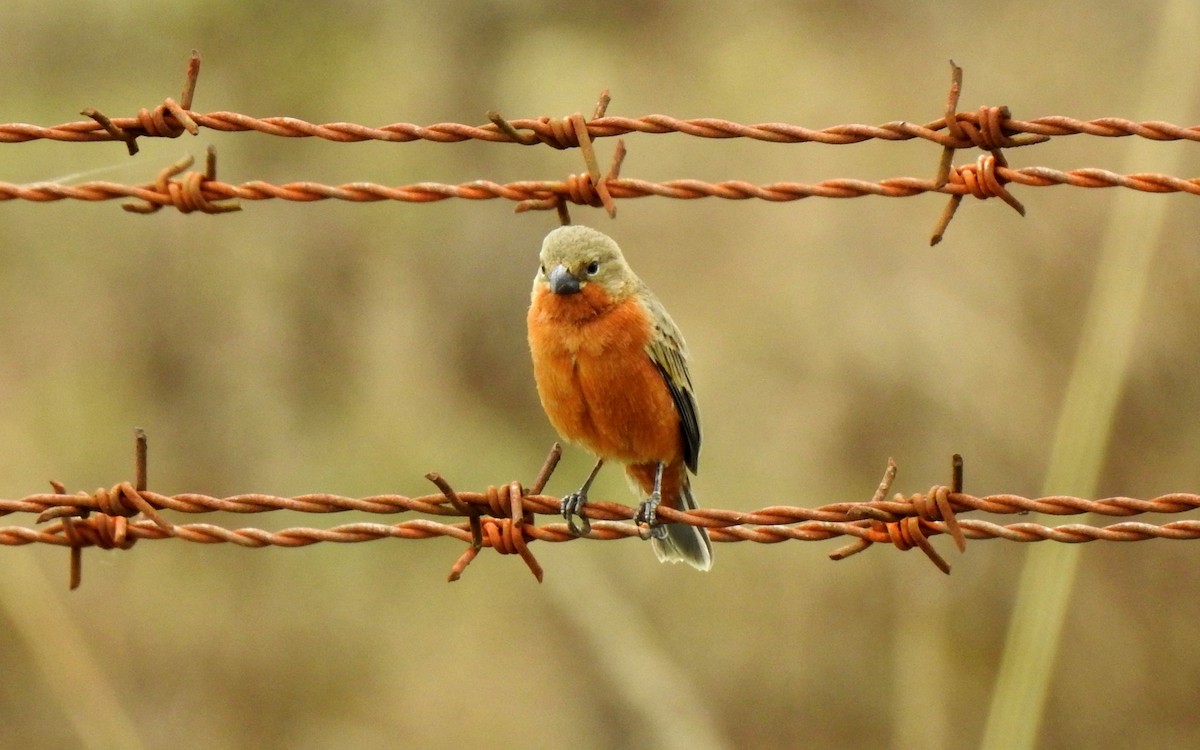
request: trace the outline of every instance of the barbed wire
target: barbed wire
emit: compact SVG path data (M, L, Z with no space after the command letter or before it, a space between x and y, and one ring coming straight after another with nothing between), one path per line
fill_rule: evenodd
M973 112L958 112L963 70L951 61L952 77L943 117L921 124L897 120L879 125L846 124L817 129L777 122L742 124L716 118L681 119L658 114L632 118L608 115L609 95L603 92L589 120L580 114L507 120L496 111L488 112L489 124L475 126L448 122L424 126L400 122L374 128L350 122L317 124L293 117L258 118L234 112L197 113L191 109L200 68L200 55L193 50L180 99L168 98L153 108L141 108L136 116L111 118L91 107L81 112L90 119L46 127L22 123L0 124L0 143L18 143L42 139L66 142L124 141L131 155L137 153L139 137L177 137L185 132L195 135L203 128L219 132L252 132L281 137L313 137L339 143L364 141L453 143L469 140L582 149L588 172L553 181L539 180L502 184L486 180L457 184L423 182L392 187L363 181L331 186L309 180L278 185L259 180L235 184L220 182L215 177L215 154L210 147L208 170L179 177L191 164L190 158L166 167L153 183L130 185L99 181L70 185L47 182L20 184L0 182L0 199L33 201L138 199L124 208L147 214L165 206L212 213L239 210L238 200L339 201L428 203L454 198L473 200L505 199L517 202L517 211L556 208L566 224L568 203L604 207L615 216L614 200L653 196L689 200L710 197L732 200L794 201L805 198L906 197L935 192L951 196L930 241L939 243L963 196L999 197L1024 216L1024 207L1005 188L1009 183L1031 186L1121 187L1151 193L1183 192L1200 195L1200 180L1155 173L1120 174L1097 168L1062 170L1040 167L1010 168L1001 149L1033 145L1066 135L1135 136L1157 141L1200 141L1200 126L1185 127L1161 121L1135 121L1114 117L1083 120L1059 115L1020 121L1004 106L984 106ZM774 143L844 145L872 140L897 141L924 139L944 149L934 178L899 177L882 180L833 179L815 183L781 182L759 185L737 180L714 182L686 179L656 182L618 177L625 146L621 142L608 175L599 173L592 144L593 139L634 134L676 133L701 138L743 138ZM956 149L979 148L986 152L975 163L957 167L951 163Z
M560 149L580 146L578 134L567 118L545 116L507 120L494 111L488 113L491 123L476 126L450 122L422 125L400 122L374 127L349 122L313 123L289 115L260 118L228 111L201 113L190 111L201 58L193 51L181 100L168 99L151 109L141 109L135 117L106 118L93 108L81 112L92 119L44 127L23 123L0 124L0 143L17 143L43 139L67 142L132 142L141 137L177 137L185 132L197 134L200 127L226 133L251 132L286 138L312 137L338 143L353 143L365 141L458 143L469 140L527 145L545 144ZM816 129L780 122L742 124L718 118L681 119L658 113L634 118L609 115L600 106L585 126L590 140L632 134L678 134L711 139L743 138L780 144L813 143L844 146L872 140L899 141L921 139L953 149L987 146L979 139L988 135L990 120L999 126L989 128L992 135L1008 141L992 140L986 143L1012 147L1043 142L1053 136L1084 135L1103 137L1135 136L1157 141L1200 140L1200 126L1184 127L1161 121L1136 121L1115 117L1082 120L1065 116L1049 116L1026 120L1013 119L1005 107L981 107L978 111L957 113L922 124L899 120L876 125L842 124ZM973 126L976 134L947 131L947 123L955 120ZM608 102L607 91L600 96L605 108Z
M473 200L503 199L520 202L562 199L591 206L593 201L587 192L591 186L574 185L569 181L523 181L504 184L481 180L458 184L425 182L393 187L361 181L333 186L307 181L278 185L256 180L235 185L214 180L203 180L198 194L205 202L233 199L257 201L272 199L305 202L334 199L355 202L392 201L426 203L455 198ZM660 182L621 178L606 183L613 198L665 197L688 200L711 197L733 200L758 199L783 203L810 197L851 198L867 196L908 197L930 192L961 196L972 193L966 184L939 184L930 179L904 177L873 181L841 178L814 183L783 182L760 185L734 180L712 183L690 178ZM1200 196L1200 178L1185 179L1150 173L1124 175L1100 169L1081 169L1064 172L1043 167L997 168L994 173L1006 181L1033 187L1064 185L1095 188L1122 187L1145 192L1164 193L1185 192ZM22 200L48 202L69 199L91 202L133 197L158 207L175 205L178 200L168 187L165 191L154 184L128 185L95 180L70 186L52 183L14 184L0 181L0 200ZM197 210L194 206L180 205L181 210Z
M0 144L45 139L68 142L122 141L136 155L138 138L198 134L201 127L222 132L255 132L284 137L316 137L336 142L425 140L443 143L474 140L581 149L587 172L555 181L420 183L392 187L365 182L330 185L307 181L276 185L259 180L230 185L216 179L216 152L210 145L204 172L190 171L190 156L162 169L152 183L133 185L96 181L77 184L0 182L0 200L48 201L134 199L125 209L146 214L164 207L215 213L240 209L239 200L435 202L451 198L516 201L518 211L555 208L567 224L567 203L602 206L615 215L614 200L652 196L693 199L793 201L809 197L912 196L934 191L951 196L932 237L938 242L963 196L999 197L1023 215L1025 209L1005 185L1119 187L1143 191L1200 193L1200 180L1153 173L1119 174L1099 169L1056 170L1044 167L1010 168L1002 151L1072 134L1200 141L1200 128L1109 118L1087 121L1058 116L1025 121L1013 119L1007 107L982 107L974 112L957 112L963 70L952 63L952 79L943 117L925 124L840 125L818 130L782 123L740 124L713 118L682 120L661 115L631 118L607 116L608 94L603 92L592 115L509 120L491 111L488 125L394 123L377 129L346 122L319 125L288 117L255 118L233 112L195 113L191 108L201 61L193 52L180 101L170 99L131 118L110 118L92 107L82 112L91 119L44 128L20 123L0 124ZM354 499L331 494L307 494L291 498L251 493L222 498L192 493L165 496L146 489L146 436L138 431L137 479L91 493L67 494L63 485L51 482L54 492L0 501L0 515L35 512L42 528L0 527L0 545L53 544L71 549L71 588L79 586L83 547L129 549L137 540L173 538L202 543L230 543L251 548L445 536L471 543L450 570L455 581L483 547L521 556L539 581L543 571L528 547L531 541L565 542L578 538L565 523L535 524L536 515L559 515L561 499L540 494L561 455L557 444L529 489L516 482L479 492L456 492L440 475L428 474L439 493L413 498L389 494ZM1120 517L1149 513L1184 513L1200 508L1200 495L1178 493L1145 500L1124 497L1093 500L1061 496L1031 499L1013 495L969 496L962 491L962 463L956 455L951 485L887 499L897 469L891 461L872 500L815 507L773 506L750 512L706 508L687 512L660 508L662 521L706 526L714 542L853 539L830 556L841 560L881 541L906 550L917 546L945 573L951 568L929 542L931 535L950 534L961 551L967 539L1078 542L1200 538L1200 521L1184 520L1159 525L1126 521L1098 527L1077 523L1053 527L1027 522L1000 524L957 516L967 512L1066 515L1084 513ZM939 145L943 152L934 178L836 179L811 184L783 182L761 185L735 180L711 183L692 179L652 182L619 176L626 148L619 139L607 174L601 173L591 140L632 133L676 133L705 138L745 138L776 143L851 144L873 139L899 141L920 138ZM161 513L259 513L280 510L309 513L361 512L378 514L417 513L467 519L453 524L424 518L392 524L350 523L323 529L299 527L276 531L169 522ZM594 522L585 539L647 538L648 530L633 523L636 509L616 503L591 501L582 512ZM953 166L954 153L966 147L985 151L973 165Z
M581 511L591 522L589 533L577 535L564 523L536 524L536 515L561 516L561 498L541 494L562 453L555 443L533 483L527 489L517 481L478 492L458 492L439 474L426 475L439 492L419 497L385 494L357 498L321 493L284 497L252 492L221 498L195 493L164 495L146 490L146 437L140 429L137 433L136 481L90 492L67 493L62 485L52 481L54 492L0 500L0 515L34 512L43 528L0 526L0 545L16 546L37 543L68 547L71 551L71 589L80 585L82 548L127 549L140 539L177 539L206 544L227 543L248 548L309 546L318 543L352 543L391 539L454 538L470 545L454 564L448 580L456 580L483 548L520 555L540 582L543 571L528 547L533 541L566 542L581 538L598 541L648 537L648 528L632 523L637 509L618 503L590 500ZM771 506L749 512L710 508L684 512L663 506L657 511L662 521L704 526L715 543L748 542L821 541L850 536L852 541L829 555L836 560L847 558L878 542L891 544L902 550L918 547L946 574L951 567L931 545L929 537L948 533L962 552L967 540L1000 539L1019 542L1054 541L1065 543L1200 538L1200 520L1183 520L1160 524L1124 521L1100 527L1079 523L1055 526L1026 522L1004 524L958 517L963 513L1076 515L1089 514L1112 517L1193 512L1200 508L1200 494L1172 493L1147 500L1123 497L1094 500L1065 496L1027 498L1009 493L976 497L962 492L962 459L955 455L950 486L935 485L927 492L887 499L898 468L891 459L878 488L870 501L833 503L817 507ZM161 513L261 513L276 511L323 514L353 511L384 515L412 512L430 516L466 518L454 524L425 517L392 524L359 522L323 528L297 527L274 531L199 523L176 524L165 519Z
M187 130L182 123L189 121L197 127L226 133L253 132L279 137L298 138L312 137L337 143L354 143L366 141L458 143L470 140L527 145L545 144L561 149L578 145L573 136L554 124L554 117L523 118L507 121L517 135L494 123L476 126L450 122L422 125L400 122L375 127L349 122L314 123L291 116L256 117L227 110L200 114L180 107L187 117L186 121L173 111L169 117L143 109L149 115L110 119L113 126L127 133L121 138L93 119L46 126L18 123L0 123L0 144L45 140L72 142L95 142L128 141L129 137L177 137ZM588 136L594 139L632 134L680 134L709 139L748 139L780 144L817 143L828 145L848 145L874 140L897 141L920 139L957 149L969 148L976 144L944 132L945 118L921 124L901 120L877 124L841 124L818 129L780 122L744 124L718 118L679 119L662 113L631 118L610 115L587 121ZM1083 120L1067 116L1046 116L1030 120L1006 119L1004 126L1005 134L1037 136L1017 141L1011 145L1031 145L1056 136L1087 135L1102 137L1135 136L1157 141L1200 140L1200 126L1181 126L1161 121L1135 121L1117 117ZM977 122L978 112L965 112L960 117ZM528 138L521 137L520 131L528 131Z

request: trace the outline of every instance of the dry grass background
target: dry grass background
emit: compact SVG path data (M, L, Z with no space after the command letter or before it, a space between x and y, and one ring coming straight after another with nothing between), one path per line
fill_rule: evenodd
M146 541L130 552L87 552L83 588L68 594L64 551L29 547L0 551L0 726L12 747L656 747L968 747L981 740L1026 547L978 541L944 578L922 557L880 548L836 565L825 558L834 544L719 545L711 574L662 565L639 543L536 545L548 581L539 587L518 560L483 555L454 586L443 580L461 545L442 540L268 550ZM151 435L150 486L159 492L425 493L424 472L436 469L464 490L532 477L554 436L539 409L525 352L524 315L538 245L554 214L514 215L510 202L296 205L275 200L227 216L127 215L110 202L0 205L0 497L22 497L57 477L74 491L130 479L133 426ZM1197 122L1197 101L1157 100L1143 69L1159 28L1160 4L815 2L553 4L548 2L346 3L8 3L0 11L0 122L72 121L85 105L119 116L177 94L189 49L205 55L194 108L368 123L482 122L489 108L516 117L589 111L602 87L613 90L612 112L826 125L939 117L952 57L967 70L963 107L1008 103L1019 118L1055 114ZM1039 493L1115 190L1014 189L1030 210L1023 221L1000 202L966 202L941 246L925 246L942 197L786 203L644 200L620 202L618 221L578 207L573 216L613 234L683 328L692 350L706 439L697 495L705 506L743 508L867 499L889 454L900 462L899 489L912 492L946 480L952 451L966 455L968 491ZM1085 547L1038 736L1042 747L1169 747L1196 740L1200 653L1191 634L1200 610L1193 544L1149 542ZM103 169L91 178L144 183L163 165L215 143L224 180L410 183L559 178L581 170L578 153L480 143L341 144L206 132L199 138L143 142L133 159L119 145L36 142L0 148L0 180L33 183ZM1169 204L1097 493L1142 496L1200 488L1200 441L1194 197L1136 195L1137 205ZM933 174L939 153L930 143L793 146L630 135L625 176L773 181ZM1012 164L1200 174L1195 144L1156 144L1149 163L1125 164L1131 140L1074 137L1008 153ZM220 518L221 523L274 527L349 520L271 516ZM548 491L573 489L589 462L572 449ZM603 474L594 496L630 501L618 471ZM1192 43L1173 58L1189 72L1196 64Z

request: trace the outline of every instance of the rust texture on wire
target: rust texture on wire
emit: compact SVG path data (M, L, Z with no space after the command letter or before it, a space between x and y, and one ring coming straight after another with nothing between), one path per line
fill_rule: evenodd
M259 118L228 111L200 113L190 110L201 59L195 51L190 58L184 91L178 103L173 97L132 117L108 118L91 108L81 112L92 119L45 127L22 123L0 124L0 143L17 143L44 139L69 142L125 141L136 152L136 137L177 137L186 131L194 135L201 128L222 132L252 132L289 138L312 137L340 143L369 141L456 143L471 140L528 145L546 144L559 149L579 146L579 134L569 118L545 117L506 120L494 111L487 114L492 123L475 126L457 123L416 124L396 123L375 127L346 122L318 124L287 116ZM1030 145L1055 137L1081 134L1102 137L1136 136L1157 141L1200 140L1200 126L1183 127L1160 121L1139 122L1115 117L1084 120L1063 116L1050 116L1027 120L1013 119L1005 108L982 107L976 112L956 113L948 130L946 117L922 124L898 120L877 125L845 124L815 129L779 122L741 124L717 118L682 119L660 114L632 118L608 115L602 109L585 124L589 139L632 134L682 134L696 137L721 139L742 138L781 144L812 143L843 145L873 140L902 141L920 138L951 149L985 147L977 137L1001 136L1004 146ZM955 121L974 127L973 134L955 126ZM986 127L999 114L1000 130Z
M427 203L453 198L479 200L541 201L557 197L591 206L593 199L582 184L565 181L526 181L503 183L479 180L458 184L426 182L392 186L363 182L329 185L306 181L276 185L262 181L250 181L235 185L206 179L198 183L204 199L212 201L233 198L254 201L272 199L306 202L332 199L355 202L393 201ZM659 182L622 178L609 180L607 186L612 198L621 199L655 196L689 200L709 197L736 200L758 199L780 203L812 197L853 198L866 196L907 197L933 192L961 196L974 193L976 188L964 182L949 182L939 186L935 179L901 177L875 181L842 178L813 183L780 182L761 185L735 180L714 183L688 178ZM1124 175L1100 169L1078 169L1065 172L1043 167L1009 168L990 162L983 168L1006 181L1032 187L1063 185L1094 188L1121 187L1145 192L1162 193L1184 192L1200 196L1200 178L1185 179L1150 173ZM50 183L19 184L0 182L0 201L17 199L38 202L49 202L68 199L94 202L132 197L157 205L173 205L174 198L155 183L132 185L96 181L70 185ZM172 174L178 174L177 165L171 165Z
M543 573L529 546L535 541L568 542L581 537L596 541L647 537L648 530L633 523L637 509L613 502L588 501L582 513L592 521L590 533L578 538L562 521L537 526L536 515L560 516L561 499L541 494L562 453L555 444L535 479L527 488L516 481L481 492L456 491L440 474L426 475L438 492L417 497L388 494L356 498L320 493L284 497L262 494L244 494L222 498L193 493L163 495L146 489L146 438L137 431L136 480L93 492L67 493L60 483L52 483L54 492L0 500L0 514L35 513L40 527L0 526L0 545L51 544L71 549L71 588L79 586L82 548L93 546L108 549L130 549L138 540L175 538L198 543L227 543L249 548L307 546L321 542L350 543L389 539L454 538L469 545L451 568L449 580L454 581L484 548L519 555L540 582ZM1051 541L1070 543L1200 538L1200 520L1183 520L1160 524L1124 521L1102 526L1075 524L1050 526L1029 522L1003 524L959 517L968 512L1008 515L1034 512L1057 516L1085 514L1123 518L1147 513L1172 514L1200 511L1200 494L1175 493L1147 500L1122 497L1093 500L1064 496L1029 498L1006 494L977 497L962 492L962 461L955 455L951 484L935 486L925 493L887 498L897 470L891 459L880 484L870 501L834 503L818 507L772 506L748 512L708 508L685 512L661 506L658 513L662 521L705 526L714 542L747 542L821 541L849 536L850 543L830 553L834 560L844 559L878 542L891 544L903 550L919 547L943 573L951 568L930 542L930 537L948 533L961 553L967 540L1000 539L1022 542ZM360 522L321 528L297 527L276 531L168 521L163 514L260 513L275 511L323 514L351 511L383 515L411 512L428 516L466 518L454 524L423 517L391 524Z
M397 201L425 203L454 198L484 200L501 198L518 202L517 211L556 208L566 224L568 203L603 207L615 216L614 200L640 197L753 199L782 202L811 197L844 198L867 196L906 197L935 191L951 197L932 234L931 245L941 240L963 197L1000 198L1024 216L1024 206L1006 189L1008 183L1030 186L1122 187L1152 193L1184 192L1200 195L1200 180L1153 173L1118 174L1100 169L1057 170L1045 167L1010 168L1002 149L1034 145L1061 136L1081 134L1104 137L1135 136L1158 141L1200 141L1200 126L1183 127L1159 121L1136 122L1114 117L1085 121L1059 115L1026 120L1013 118L1007 106L984 106L974 111L958 111L963 71L951 61L952 81L942 117L923 124L895 120L881 125L847 124L818 129L778 122L747 125L714 118L680 119L658 114L634 118L609 115L609 93L604 91L590 119L581 116L506 119L496 111L487 112L489 124L440 123L424 126L400 122L375 128L347 122L316 124L292 117L256 118L233 112L198 113L191 109L200 68L200 54L192 51L180 100L171 98L132 117L110 117L91 107L81 112L91 119L44 127L22 123L0 124L0 144L45 139L68 142L122 141L134 155L139 137L173 137L206 129L219 132L253 132L283 137L315 137L334 142L384 141L481 142L580 148L589 171L563 180L499 183L483 180L460 184L424 182L392 187L363 181L333 186L309 180L278 185L258 180L234 185L217 181L211 148L207 172L182 174L191 161L182 161L165 168L154 182L135 186L100 181L69 185L46 182L21 185L0 181L0 199L33 201L137 199L126 209L147 214L165 206L210 213L238 210L234 199L253 201L272 199L305 202L332 199L359 202ZM781 144L812 143L843 145L873 140L898 141L922 138L943 148L934 179L903 177L882 180L834 179L813 183L782 182L758 185L736 180L709 182L691 179L656 182L618 177L625 144L620 143L607 176L598 170L592 140L635 133L650 134L677 133L704 138L744 138ZM956 167L951 163L956 150L974 147L985 152L975 163Z

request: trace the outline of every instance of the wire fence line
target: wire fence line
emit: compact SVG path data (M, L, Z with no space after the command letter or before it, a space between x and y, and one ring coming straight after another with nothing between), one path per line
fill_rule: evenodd
M191 161L165 167L154 182L136 185L99 181L70 185L47 182L23 184L0 182L0 201L33 201L137 199L126 209L147 214L169 205L181 211L222 212L240 209L237 201L282 200L302 202L325 200L425 203L451 199L516 201L518 211L557 208L565 221L567 204L602 206L615 215L614 200L653 196L689 200L710 197L732 200L792 201L806 198L907 197L935 191L951 197L931 240L936 245L963 197L999 197L1024 215L1024 207L1006 190L1007 183L1028 186L1118 187L1153 193L1184 192L1200 196L1200 178L1187 179L1159 173L1120 174L1096 168L1009 167L1002 150L1033 145L1064 136L1137 137L1158 141L1200 141L1200 126L1186 127L1159 121L1135 121L1114 117L1083 120L1062 115L1023 120L1012 117L1008 106L984 106L974 111L958 112L963 70L951 62L952 78L943 116L923 124L897 120L878 125L846 124L817 129L779 122L744 124L716 118L681 119L659 114L628 118L608 114L609 93L603 92L590 118L581 116L506 119L496 111L488 112L489 123L480 125L444 122L424 126L401 122L372 127L351 122L314 123L288 116L259 118L233 111L199 112L191 110L200 68L200 54L192 52L180 100L169 98L130 117L110 117L91 107L81 111L89 119L48 126L0 122L0 144L50 140L66 143L123 141L132 155L138 152L138 138L198 135L202 128L221 133L252 132L284 138L314 137L338 144L363 141L456 143L468 140L581 149L588 171L559 180L530 180L503 184L483 179L461 184L422 182L392 187L363 181L332 186L309 180L278 185L259 180L234 185L216 180L214 155L210 148L208 171L184 173ZM742 138L772 143L846 145L872 140L895 141L922 139L941 147L943 155L933 178L898 177L876 181L842 178L813 183L781 182L759 185L737 180L714 182L686 179L657 182L619 177L620 156L606 176L599 173L592 140L632 134L670 134L719 139ZM975 147L986 152L973 164L955 166L951 163L956 150Z
M482 180L455 185L427 182L392 187L365 182L331 185L308 181L274 185L260 180L233 185L217 180L216 152L210 145L204 171L190 171L191 157L164 167L152 183L129 185L98 181L72 185L0 183L0 200L52 201L132 199L125 209L146 214L167 206L210 214L240 209L239 201L276 199L303 202L322 200L431 202L452 199L516 201L518 211L555 208L566 223L568 203L603 207L615 215L615 200L640 197L755 199L783 202L810 197L911 196L934 191L951 196L931 239L939 242L963 196L999 197L1023 215L1025 210L1006 185L1118 187L1156 193L1183 192L1200 195L1200 180L1150 173L1122 175L1099 169L1056 170L1044 167L1010 168L1003 149L1029 146L1067 135L1200 141L1200 128L1109 118L1085 121L1059 116L1025 120L1013 119L1007 107L985 106L973 112L958 112L963 70L954 65L943 117L924 124L897 121L875 126L852 124L814 129L783 123L742 124L711 118L681 120L663 115L628 118L608 115L609 94L603 92L590 119L580 115L509 120L492 111L487 125L395 123L376 128L346 122L315 124L291 117L256 118L233 112L198 113L191 109L201 61L193 52L180 99L169 99L132 117L112 118L92 108L82 110L87 120L46 127L18 123L0 124L0 144L45 139L64 142L123 142L132 156L139 138L196 135L204 128L219 132L253 132L282 137L315 137L334 142L380 141L487 142L580 149L587 171L561 180L534 180L503 184ZM441 476L429 474L439 493L418 497L383 495L358 498L316 493L287 498L255 493L223 498L191 493L166 496L147 490L145 436L138 432L137 480L89 493L68 494L62 484L52 483L54 492L0 501L0 514L37 513L36 526L0 527L0 545L49 544L71 548L71 588L79 586L83 547L130 548L137 540L174 538L201 543L229 543L253 548L447 536L470 544L451 569L450 580L457 579L482 548L520 555L539 581L543 572L528 546L534 541L561 542L577 539L565 523L536 524L536 515L559 515L561 500L540 494L559 457L557 445L528 489L516 481L481 492L456 492ZM706 526L714 541L771 543L851 538L830 556L841 560L881 541L903 549L919 548L945 573L951 569L928 538L948 533L961 551L967 540L1054 541L1066 543L1200 538L1200 521L1190 519L1161 524L1121 521L1109 525L1014 523L958 518L962 513L1132 516L1147 513L1188 513L1200 508L1200 495L1178 493L1150 499L1050 497L1031 499L1013 495L970 496L962 491L961 460L956 457L951 484L906 497L886 498L896 474L891 462L872 500L815 507L773 506L750 512L706 508L688 512L661 508L662 520ZM843 145L872 140L924 139L943 149L934 178L836 179L810 184L786 182L758 185L736 180L713 183L689 179L653 182L620 176L625 147L619 140L607 172L601 173L592 140L632 134L676 133L699 138L744 138L783 144L814 143ZM352 523L323 528L297 527L276 531L168 521L162 513L256 513L283 510L306 513L364 512L378 514L419 513L431 517L394 523ZM648 530L633 523L635 508L610 502L588 502L584 512L593 522L588 540L646 538ZM984 152L973 165L953 166L956 150L976 147ZM466 520L450 523L433 519L448 516Z
M530 548L531 542L606 541L648 537L648 529L633 522L638 510L619 503L589 500L581 512L591 520L591 532L578 536L563 522L538 525L537 515L560 517L561 498L541 494L562 453L555 443L531 485L512 482L480 492L459 492L438 474L426 475L438 492L418 497L384 494L355 498L319 492L289 497L252 493L221 498L195 493L165 495L146 490L146 437L137 431L136 482L122 482L112 488L68 494L62 484L52 483L54 492L0 500L0 514L37 514L34 526L0 526L0 545L47 544L71 548L71 589L81 580L81 552L83 548L128 549L141 539L175 539L206 544L226 543L248 548L303 547L319 543L353 543L393 539L453 538L469 545L452 567L449 580L456 580L483 548L521 556L539 582L544 574ZM920 548L943 573L951 567L930 543L930 537L947 533L962 552L968 540L999 539L1018 542L1054 541L1064 543L1200 538L1200 520L1190 519L1160 524L1126 521L1100 526L1078 523L1054 526L1030 522L1003 523L958 517L971 512L1001 516L1034 512L1057 516L1086 514L1122 518L1146 514L1179 514L1200 511L1200 494L1174 493L1146 500L1124 497L1091 500L1067 496L1029 498L1008 494L973 496L962 491L962 458L954 456L951 484L934 486L928 492L888 497L897 469L891 459L871 500L809 507L777 505L751 511L706 508L685 512L661 506L658 514L663 521L704 526L715 543L751 542L824 541L847 536L850 542L829 555L839 561L880 542L902 549ZM248 527L233 528L207 523L173 523L162 514L259 513L277 511L324 514L353 511L382 515L410 513L432 516L393 523L357 522L323 528L295 527L272 531ZM435 519L447 517L466 519L455 523Z
M393 186L364 182L329 185L308 181L274 184L259 180L232 184L206 178L198 184L200 201L211 203L231 199L254 201L274 199L301 202L332 200L356 202L395 201L417 203L435 202L453 198L472 200L504 199L521 203L559 199L592 206L592 186L582 181L556 180L497 183L482 179L458 184L427 182ZM813 183L780 182L758 185L736 180L709 182L689 178L660 182L621 178L606 182L612 198L624 199L654 196L688 200L710 197L731 200L757 199L782 203L811 197L850 198L867 196L906 197L932 192L961 196L973 193L966 183L939 184L933 179L902 177L876 181L842 178ZM1094 188L1119 187L1154 193L1185 192L1200 196L1200 178L1183 179L1160 174L1120 174L1100 169L1078 169L1065 172L1044 167L1000 168L994 171L1002 180L1036 188L1063 185ZM70 185L51 183L19 184L0 182L0 200L47 202L62 200L99 201L127 198L138 199L156 207L175 206L185 211L198 209L197 205L179 204L179 196L157 184L129 185L103 181L93 181ZM188 187L182 187L182 196L190 197Z
M256 117L231 111L199 113L180 108L187 116L186 121L164 106L167 115L144 109L139 116L108 120L125 134L123 138L93 119L46 126L18 123L0 124L0 144L42 140L73 142L108 142L140 137L177 137L188 130L182 123L189 121L199 127L225 133L252 132L287 138L311 137L338 143L354 143L372 140L397 143L421 140L440 143L458 143L470 140L531 145L541 143L562 149L578 145L577 139L546 116L506 121L517 134L494 122L477 126L450 122L422 125L400 122L372 127L350 122L313 123L293 116ZM905 121L893 121L880 124L841 124L818 129L780 122L742 124L719 118L681 119L659 113L635 118L609 115L586 121L588 136L594 139L632 134L677 134L716 139L743 138L780 144L813 143L844 145L874 140L901 141L920 139L951 148L969 148L977 144L944 131L944 118L921 124ZM1162 121L1134 121L1117 117L1082 120L1067 116L1047 116L1029 120L1005 119L1004 134L1014 137L1012 146L1044 142L1050 138L1077 135L1104 137L1135 136L1158 141L1200 141L1200 126L1185 127ZM957 116L968 121L980 121L979 112L963 112ZM525 130L529 138L519 136Z
M1161 121L1136 121L1115 117L1082 120L1066 116L1049 116L1026 120L1014 119L1006 107L983 107L973 112L954 112L924 124L893 120L879 125L845 124L816 129L780 122L742 124L718 118L682 119L656 113L635 118L607 115L608 94L604 93L593 117L585 122L587 136L592 139L632 134L682 134L695 137L721 139L740 138L787 144L812 142L830 145L846 145L872 140L900 141L919 139L955 149L978 147L988 149L1036 144L1057 136L1082 135L1105 137L1135 136L1158 141L1188 140L1200 142L1200 126L1184 127ZM67 142L135 142L138 137L177 137L185 132L197 134L200 128L223 132L256 132L267 135L292 138L310 137L341 143L368 141L457 143L469 140L527 145L546 144L560 149L580 146L580 138L570 119L545 116L507 120L494 111L488 113L491 123L476 126L447 122L423 126L400 122L374 127L347 122L318 124L287 116L260 118L225 110L202 114L190 110L199 69L199 55L193 51L183 94L178 102L170 97L152 109L143 109L134 117L108 118L92 108L81 112L92 119L47 126L18 123L0 124L0 144L46 139ZM956 65L952 87L953 105L961 88L961 73Z

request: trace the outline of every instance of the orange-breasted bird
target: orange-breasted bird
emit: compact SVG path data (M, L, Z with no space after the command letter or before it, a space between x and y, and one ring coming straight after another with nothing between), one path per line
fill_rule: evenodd
M543 242L528 315L528 333L538 394L549 420L563 438L586 447L598 460L580 490L564 497L562 511L573 531L581 533L575 522L592 482L605 460L622 462L635 491L650 495L639 507L637 521L650 526L652 546L660 561L685 562L703 571L712 568L712 548L704 528L656 521L658 504L686 511L698 507L690 491L689 472L696 472L701 438L698 412L687 365L687 350L682 335L662 304L630 268L615 240L596 230L573 224L552 230Z

